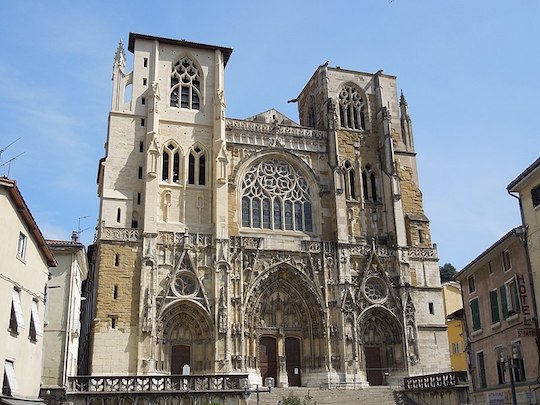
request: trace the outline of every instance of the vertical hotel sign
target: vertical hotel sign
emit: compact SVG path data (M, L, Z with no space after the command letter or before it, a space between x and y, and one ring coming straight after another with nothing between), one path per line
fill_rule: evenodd
M533 324L531 313L531 308L529 302L529 298L527 292L527 288L525 276L522 274L516 274L516 283L517 281L519 299L522 311L523 319L523 324L524 328L518 330L518 337L535 336L536 334L534 323Z

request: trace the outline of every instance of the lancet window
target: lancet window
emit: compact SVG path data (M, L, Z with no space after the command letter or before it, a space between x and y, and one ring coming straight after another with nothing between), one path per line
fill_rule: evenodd
M171 76L170 106L188 109L198 110L200 109L201 87L201 80L199 70L191 59L187 57L184 57L174 64L172 69Z
M302 173L283 160L273 159L257 163L248 170L242 184L242 227L255 228L313 232L311 192L308 184Z
M365 115L364 100L359 89L352 85L345 85L339 93L339 106L340 122L342 128L356 129L365 130Z
M357 199L356 184L356 175L355 170L352 163L348 159L344 164L344 170L346 179L345 186L346 194L346 198L355 200Z
M377 181L375 173L373 172L370 164L367 164L362 172L362 180L363 192L364 200L369 201L377 201L378 196L377 191Z
M180 154L179 149L176 145L171 142L163 148L162 157L162 181L172 183L180 183Z
M195 185L206 185L206 156L203 149L197 145L190 151L188 159L188 183Z

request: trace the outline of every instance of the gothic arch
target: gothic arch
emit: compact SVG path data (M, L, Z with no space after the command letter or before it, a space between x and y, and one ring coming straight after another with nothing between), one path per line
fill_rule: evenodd
M368 108L368 99L364 91L356 84L352 82L345 82L339 89L337 93L338 111L339 111L340 127L346 129L366 130L368 122L369 113Z
M192 372L200 372L211 371L213 366L213 324L207 311L200 303L189 299L179 299L165 306L158 321L158 353L157 357L162 359L164 371L178 372L184 364L175 364L175 349L180 348L184 351L184 358L181 363L189 364Z
M168 105L173 108L185 108L198 111L202 109L205 91L205 82L204 71L196 58L188 52L187 52L171 62L170 84L168 94ZM183 90L183 86L188 90L185 94Z
M257 153L241 163L235 177L235 183L238 190L236 215L238 223L245 228L258 228L262 232L271 232L275 230L283 230L288 231L299 230L305 232L317 234L320 228L320 214L319 183L318 178L313 171L302 159L287 151L275 148L270 150ZM268 179L255 177L259 183L265 183L273 190L267 194L272 196L269 208L271 218L269 225L265 225L264 214L265 208L263 198L260 202L261 219L258 225L252 223L246 226L243 210L244 197L243 192L245 188L244 181L249 172L267 161L269 166L276 165L289 166L292 173L281 175L279 167L269 174ZM293 185L287 183L289 178L293 181L302 183L294 185L295 193L304 192L310 198L298 198L291 208L295 213L292 227L288 226L286 222L286 208L282 207L282 216L280 225L276 226L275 209L275 204L284 204L282 197L275 191L284 190ZM301 216L302 220L296 223L297 213L304 209ZM309 207L305 208L307 200Z
M246 355L249 365L255 368L259 366L255 360L259 353L259 339L265 337L274 337L277 341L286 340L292 338L299 341L302 358L301 370L303 375L309 374L313 370L319 369L325 366L324 360L327 354L327 345L325 337L327 320L325 308L322 297L312 281L300 270L287 263L280 263L265 271L258 276L247 290L244 311L245 316L244 321L248 349ZM282 379L285 372L285 364L286 354L278 350L278 355L283 361L281 373Z

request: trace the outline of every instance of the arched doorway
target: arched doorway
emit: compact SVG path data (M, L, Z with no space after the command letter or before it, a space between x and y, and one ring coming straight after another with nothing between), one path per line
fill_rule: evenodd
M189 300L177 300L169 305L164 311L161 320L162 329L161 336L158 340L158 356L161 360L163 371L168 371L172 374L183 374L184 366L189 366L190 372L212 372L213 364L212 330L209 316L206 311L199 303Z
M403 363L402 329L397 319L393 314L383 307L374 307L366 311L359 321L359 335L363 349L365 364L366 376L370 385L383 385L386 383L385 378L385 373L402 369Z
M323 309L322 300L312 283L301 271L287 264L282 264L266 271L255 282L248 299L246 307L246 322L248 337L247 348L253 348L246 353L247 363L252 365L260 373L263 384L266 377L274 377L278 386L301 386L303 377L312 373L320 375L321 369L325 370L325 359L327 351L324 329L326 315ZM273 369L275 363L275 375Z

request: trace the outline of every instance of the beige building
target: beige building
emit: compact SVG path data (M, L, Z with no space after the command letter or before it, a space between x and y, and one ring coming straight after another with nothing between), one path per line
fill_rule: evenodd
M130 33L128 50L133 53L133 72L127 72L123 45L118 46L113 71L113 93L105 155L99 165L100 224L94 253L98 277L96 309L92 333L90 372L95 375L180 374L188 364L192 373L248 373L253 385L274 378L278 386L333 386L354 387L402 382L403 376L450 371L448 346L436 248L432 243L419 185L411 121L404 95L398 96L396 77L381 72L366 73L320 65L297 98L300 124L272 109L245 119L226 118L225 68L233 49Z
M450 355L451 366L453 371L467 371L467 358L465 350L466 344L466 335L464 330L463 313L463 307L461 289L461 285L453 280L442 284L443 292L443 297Z
M15 182L2 176L0 181L0 266L0 358L2 365L0 382L2 389L0 403L9 403L15 399L37 400L40 387L43 339L43 326L45 303L45 291L47 283L49 267L55 266L56 262Z
M80 330L80 312L82 293L82 284L88 273L88 268L85 247L77 240L75 232L72 241L47 240L47 242L58 262L57 266L49 269L50 277L48 288L48 295L47 310L45 316L43 368L42 377L42 391L51 393L55 390L65 390L68 376L76 376L78 367L78 354Z
M497 398L505 398L507 403L511 403L511 379L514 379L517 395L518 403L526 403L534 393L526 393L537 387L538 365L538 352L535 340L534 312L531 285L529 281L526 253L522 240L521 226L510 231L457 274L456 279L461 282L469 345L468 351L472 381L472 394L473 404L486 404Z
M518 198L523 226L525 232L523 236L526 240L527 250L529 257L529 269L534 286L535 316L539 313L538 302L538 297L540 297L540 157L526 169L508 185L507 190L510 194Z

